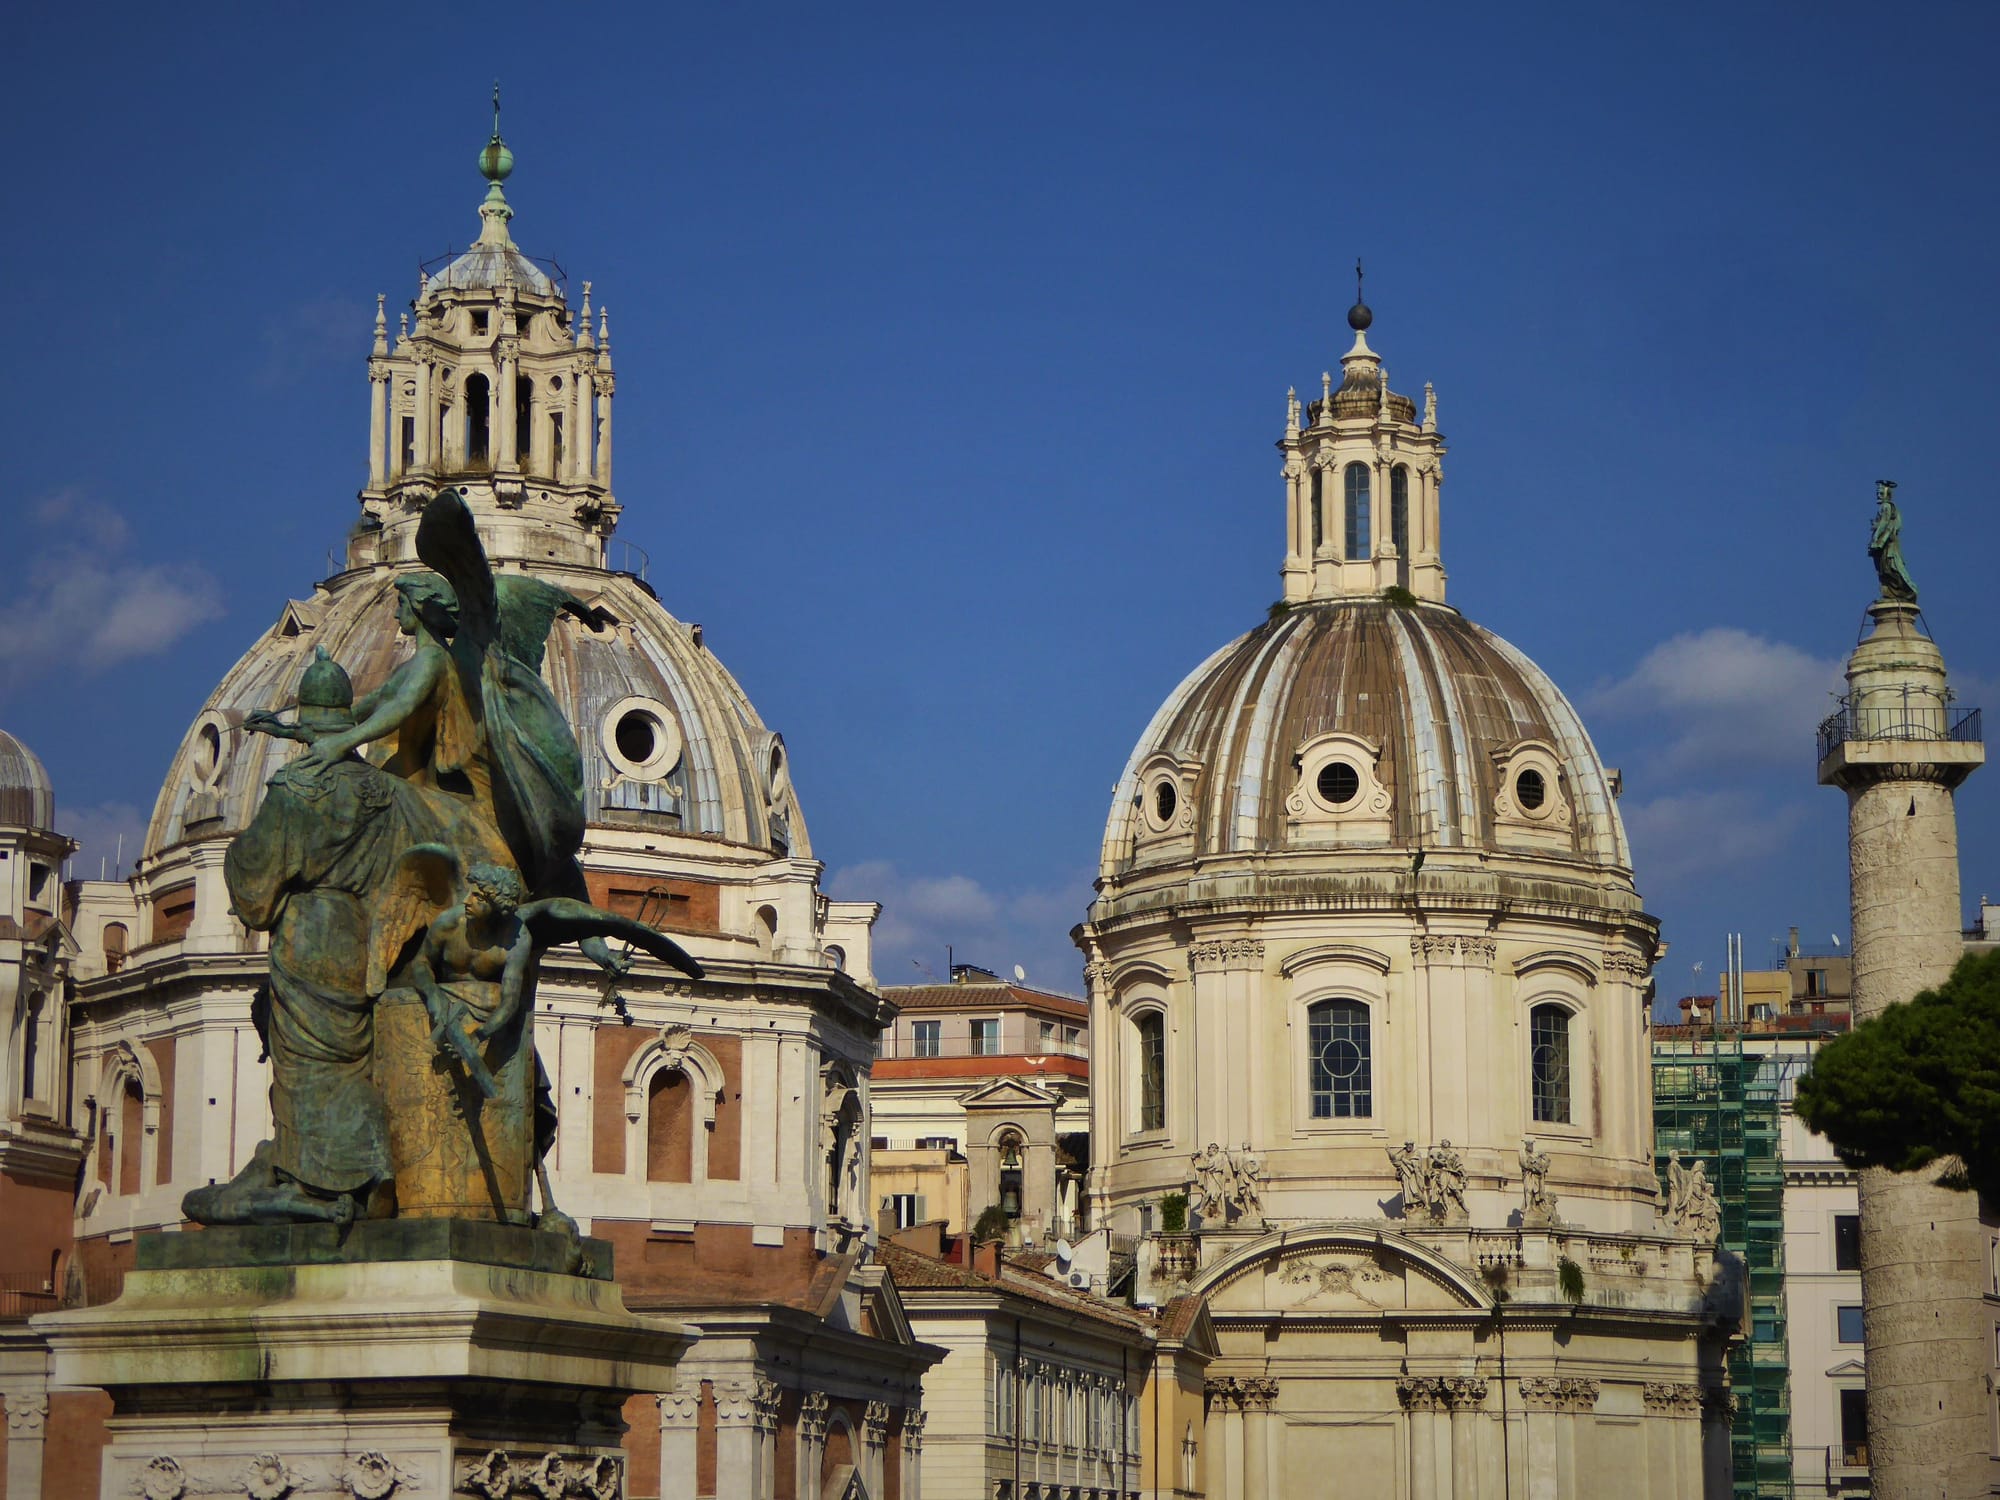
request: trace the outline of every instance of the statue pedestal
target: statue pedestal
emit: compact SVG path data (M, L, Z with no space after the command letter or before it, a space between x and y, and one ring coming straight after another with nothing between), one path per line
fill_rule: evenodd
M105 1388L115 1402L99 1492L106 1500L232 1494L263 1500L381 1500L398 1497L580 1495L613 1500L624 1492L621 1406L632 1393L672 1391L677 1363L697 1334L677 1324L626 1311L603 1242L582 1241L589 1263L576 1272L577 1240L496 1224L393 1220L351 1225L274 1226L143 1237L120 1299L101 1307L45 1315L34 1322L53 1350L53 1384Z

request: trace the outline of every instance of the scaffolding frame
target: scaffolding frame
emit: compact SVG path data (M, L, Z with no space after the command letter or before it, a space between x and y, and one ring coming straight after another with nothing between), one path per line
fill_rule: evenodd
M1678 1149L1684 1164L1703 1161L1722 1210L1721 1247L1742 1261L1745 1287L1745 1337L1730 1350L1726 1363L1737 1405L1732 1427L1733 1493L1737 1500L1790 1500L1794 1495L1788 1344L1784 1290L1782 1118L1787 1068L1782 1058L1745 1050L1739 1028L1671 1028L1683 1035L1656 1035L1653 1046L1655 1161L1664 1202L1669 1153Z

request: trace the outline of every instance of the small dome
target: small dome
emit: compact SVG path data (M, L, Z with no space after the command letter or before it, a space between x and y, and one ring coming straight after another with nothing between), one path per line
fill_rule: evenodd
M498 289L510 283L521 291L549 297L558 295L554 280L513 244L478 243L454 259L427 282L426 290L450 289L459 290Z
M766 728L733 676L700 644L697 633L670 615L639 580L623 574L564 569L540 574L608 612L615 621L598 633L565 615L551 631L542 672L575 732L582 755L587 816L591 824L699 835L754 849L810 857L808 837L791 786L783 741ZM397 629L394 587L402 569L381 567L345 581L331 594L288 605L279 621L224 677L190 727L159 794L144 846L148 857L186 841L234 834L252 819L271 775L300 750L294 743L241 729L250 711L289 709L319 645L350 672L357 695L374 690L412 649Z
M1355 596L1292 608L1222 649L1188 676L1159 710L1131 757L1116 790L1104 842L1104 872L1116 876L1145 859L1151 775L1183 774L1192 845L1158 844L1160 859L1203 859L1326 846L1318 832L1299 826L1310 747L1344 734L1373 747L1378 759L1358 767L1381 816L1352 847L1503 850L1630 870L1629 850L1606 772L1575 710L1545 674L1521 652L1444 604L1401 605ZM1335 805L1363 790L1352 765L1319 783ZM1533 805L1525 810L1509 797L1528 774Z
M54 795L52 783L42 763L32 750L10 734L0 730L0 825L52 829L54 825Z

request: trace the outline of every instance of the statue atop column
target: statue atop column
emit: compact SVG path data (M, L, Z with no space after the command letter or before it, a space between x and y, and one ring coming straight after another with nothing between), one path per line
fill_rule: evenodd
M1875 565L1883 601L1916 604L1917 591L1908 573L1900 548L1900 512L1893 499L1896 482L1888 480L1877 481L1877 509L1873 520L1868 554Z
M295 719L253 714L245 727L305 743L307 749L274 775L256 816L226 853L225 875L238 918L270 936L270 978L253 1010L273 1065L273 1133L234 1180L188 1193L183 1212L198 1224L275 1223L417 1215L529 1222L529 1183L554 1132L531 1039L538 959L550 947L573 941L608 971L624 968L605 940L617 936L696 978L701 966L657 930L590 905L577 857L585 830L581 757L572 731L539 674L548 631L561 611L597 621L568 591L524 575L495 580L462 497L446 489L428 503L418 529L417 554L432 570L398 580L398 621L417 647L379 689L356 702L348 674L320 648L301 679ZM390 749L377 763L355 753L381 741Z

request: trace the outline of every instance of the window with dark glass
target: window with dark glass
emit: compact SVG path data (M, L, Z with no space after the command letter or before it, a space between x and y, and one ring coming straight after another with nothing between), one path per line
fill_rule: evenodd
M1000 1022L996 1019L976 1019L971 1022L971 1053L975 1056L997 1055L1000 1050Z
M1164 1054L1164 1018L1158 1011L1141 1014L1135 1021L1139 1047L1139 1129L1155 1130L1164 1128L1165 1059Z
M1839 1214L1834 1218L1834 1249L1836 1270L1857 1271L1861 1269L1860 1248L1859 1215Z
M534 382L529 377L521 376L516 379L516 405L513 437L517 452L506 457L526 469L532 456Z
M1347 465L1345 471L1345 544L1344 557L1348 560L1365 560L1371 556L1370 500L1371 484L1369 467L1359 461Z
M1312 547L1316 553L1324 544L1324 470L1315 468L1311 474L1311 523Z
M1531 1013L1531 1077L1533 1118L1538 1121L1567 1124L1571 1119L1570 1014L1557 1004L1535 1006Z
M912 1029L912 1055L921 1058L939 1057L941 1022L933 1021L914 1021Z
M1366 1117L1372 1115L1372 1077L1369 1015L1366 1006L1352 1000L1334 1000L1316 1004L1308 1010L1309 1060L1312 1117L1318 1119Z
M1540 771L1530 768L1520 771L1515 780L1515 797L1518 804L1524 811L1533 812L1541 808L1546 800L1547 791L1545 779Z
M1154 801L1156 821L1164 825L1171 822L1177 806L1177 793L1172 781L1162 780L1155 786Z
M1864 1342L1863 1309L1858 1305L1843 1305L1836 1308L1837 1324L1837 1342L1844 1344L1860 1344Z

